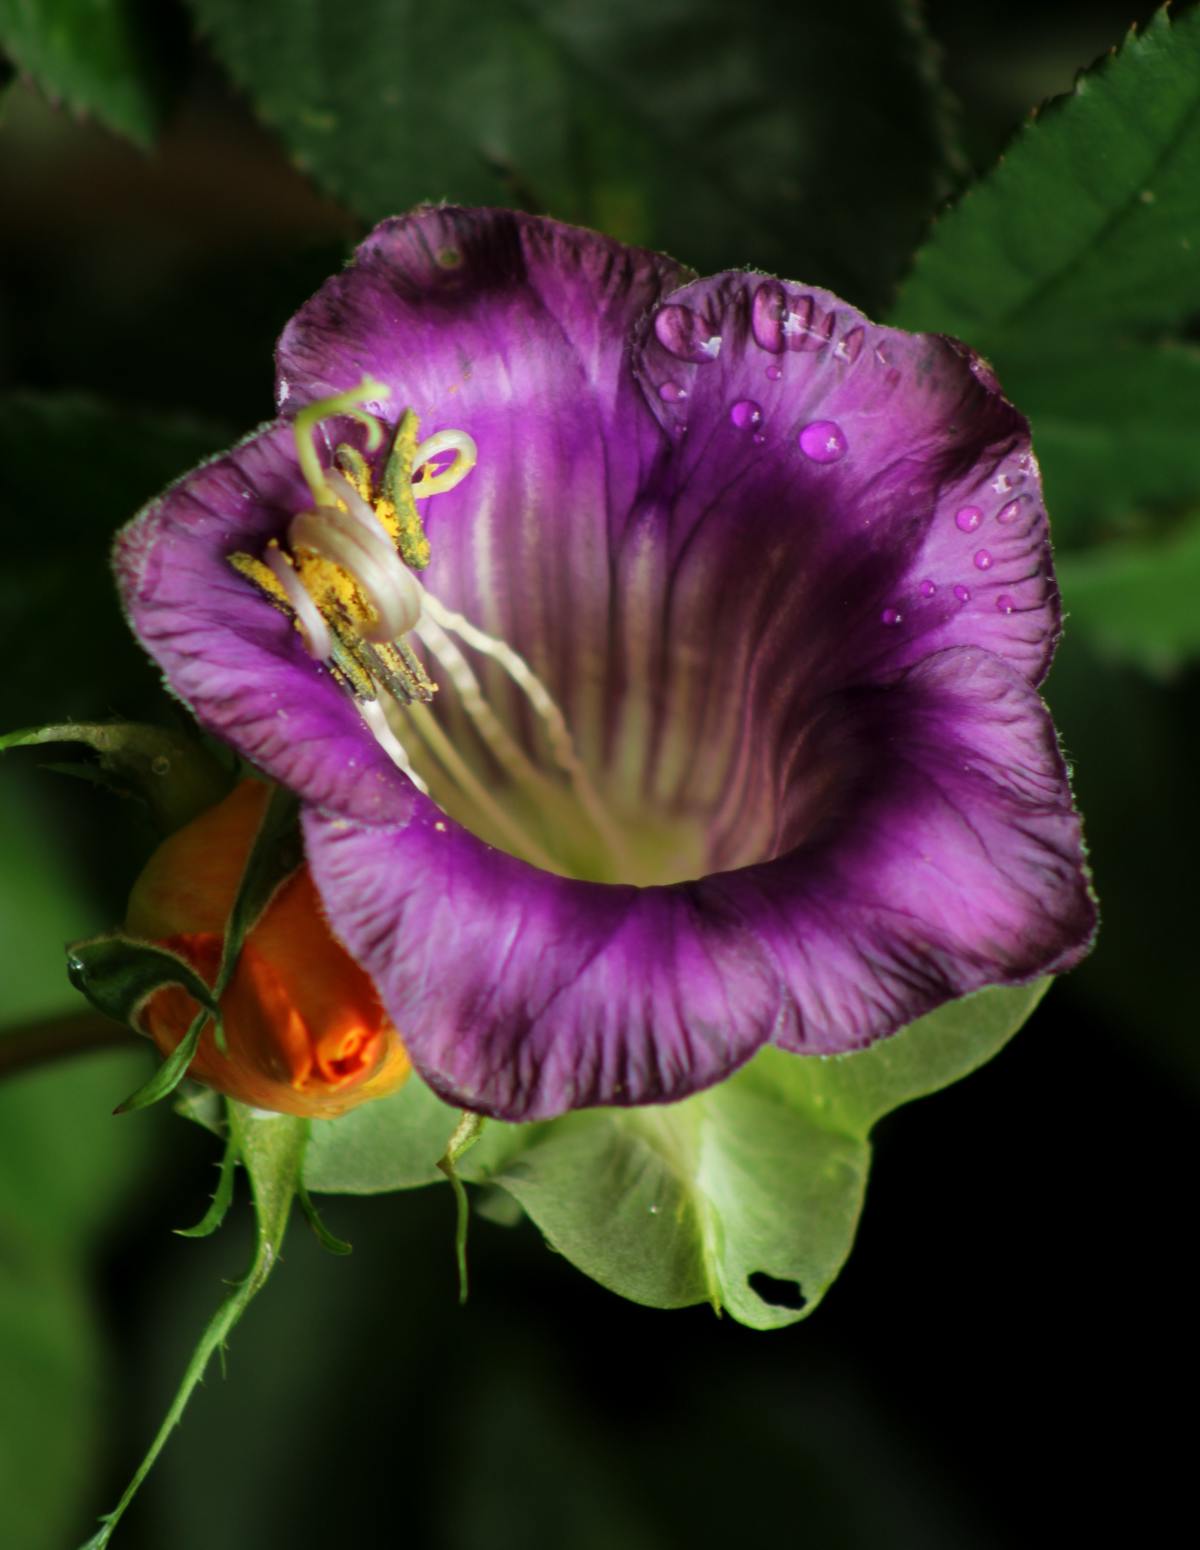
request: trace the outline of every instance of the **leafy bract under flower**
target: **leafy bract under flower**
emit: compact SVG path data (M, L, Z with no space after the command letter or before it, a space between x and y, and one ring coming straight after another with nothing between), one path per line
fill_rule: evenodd
M544 1117L576 1106L673 1100L721 1079L767 1042L807 1055L858 1050L953 996L1070 967L1085 952L1095 926L1078 825L1050 718L1037 693L1060 628L1045 516L1027 428L981 360L955 341L879 328L830 294L744 272L695 281L670 261L545 219L442 207L384 223L287 326L278 349L280 419L171 488L120 535L115 562L132 626L200 721L305 800L308 860L334 930L373 978L418 1070L446 1099L511 1120ZM479 455L469 479L422 504L430 548L422 614L409 644L440 688L431 705L410 705L314 659L301 622L230 566L230 554L259 555L313 505L292 434L296 412L362 385L361 406L391 433L410 409L426 432L464 431ZM322 463L382 474L388 436L331 416L317 430Z

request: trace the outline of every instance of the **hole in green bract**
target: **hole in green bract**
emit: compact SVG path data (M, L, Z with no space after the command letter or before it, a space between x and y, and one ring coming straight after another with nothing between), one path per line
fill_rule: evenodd
M764 1302L771 1306L796 1311L802 1310L808 1302L799 1283L793 1280L780 1279L758 1270L748 1277L748 1285Z

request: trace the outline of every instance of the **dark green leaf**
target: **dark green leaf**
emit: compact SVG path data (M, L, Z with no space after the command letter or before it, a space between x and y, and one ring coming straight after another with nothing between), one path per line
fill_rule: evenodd
M1200 653L1200 519L1195 518L1167 541L1156 543L1112 543L1084 553L1060 557L1058 570L1071 630L1085 634L1102 653L1137 663L1152 672L1168 674Z
M79 112L92 114L106 126L148 149L153 142L162 115L164 83L161 68L151 52L148 8L143 0L0 0L0 45L49 97Z
M233 780L197 737L142 723L115 722L111 723L62 723L0 735L0 752L13 748L62 743L80 743L100 754L99 765L59 765L51 767L144 798L161 830L167 833L183 825L227 795Z
M1164 7L1140 36L1131 33L1122 47L1081 76L1073 93L1057 100L1023 131L1002 161L940 221L904 289L895 319L904 328L947 330L993 356L1018 334L1034 342L1064 336L1090 343L1115 344L1126 331L1176 324L1200 311L1200 10L1192 8L1173 21Z
M863 0L855 7L781 6L762 0L731 7L723 0L611 0L605 5L506 0L486 6L453 0L430 6L408 0L311 0L189 0L219 58L305 168L362 215L373 220L429 199L525 206L666 249L702 269L754 263L842 287L872 305L887 294L937 202L948 191L947 102L936 82L934 61L911 6L892 0Z
M1030 419L1045 483L1046 500L1057 545L1083 545L1141 519L1145 508L1200 504L1200 352L1191 347L1135 343L1092 347L1081 353L1007 349L1000 357L1004 390Z

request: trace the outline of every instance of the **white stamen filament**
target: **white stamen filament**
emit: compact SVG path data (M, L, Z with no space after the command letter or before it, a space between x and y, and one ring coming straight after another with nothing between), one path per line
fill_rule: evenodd
M415 702L407 707L407 715L433 754L442 765L461 794L503 834L515 854L537 866L550 871L558 870L554 859L490 793L466 763L426 706Z
M290 562L277 545L269 545L265 553L266 563L279 580L296 615L306 648L313 657L322 662L328 660L333 650L332 636L323 618Z
M450 490L462 481L477 463L478 451L475 441L468 433L453 428L436 433L419 444L415 451L412 468L413 475L432 459L447 451L454 451L456 456L449 466L429 478L413 484L413 493L416 498L421 499Z
M413 767L406 749L391 727L381 704L376 700L357 702L363 720L377 742L422 794L428 795L428 786Z
M425 592L394 546L374 508L336 468L320 468L312 438L313 427L335 407L368 423L370 448L380 440L379 422L358 407L367 395L386 397L386 389L365 380L356 390L302 411L295 422L301 465L316 501L315 508L295 515L288 529L288 544L336 565L351 578L374 617L353 623L367 642L385 645L415 632L455 686L463 713L517 788L533 789L543 802L554 787L490 707L473 668L447 631L496 662L526 697L543 726L555 762L567 776L577 801L621 870L629 863L627 848L590 781L560 708L522 656ZM549 870L558 870L553 856L491 793L425 705L415 702L404 706L405 723L416 731L456 792L525 860ZM419 500L453 489L472 471L479 453L474 439L462 430L447 429L426 438L415 450L411 470L413 496ZM326 662L336 649L332 632L293 565L276 546L264 556L287 594L309 652ZM423 794L430 790L414 768L407 748L388 718L385 699L357 700L362 719L382 749ZM451 463L424 479L414 478L432 461L452 452Z
M424 618L456 634L470 646L495 660L527 697L544 725L555 761L568 777L577 799L614 857L624 862L629 859L624 839L607 812L580 758L563 714L540 680L521 656L509 645L472 625L464 616L444 606L430 593L422 588Z
M288 540L293 550L301 546L340 566L352 576L377 617L363 632L366 639L378 643L391 641L409 632L420 617L421 595L418 583L390 544L378 523L369 529L357 518L336 508L328 507L298 514L289 525Z
M417 633L445 672L457 691L464 711L475 726L485 744L518 784L547 786L549 782L507 730L488 704L479 681L463 653L427 611L421 621Z

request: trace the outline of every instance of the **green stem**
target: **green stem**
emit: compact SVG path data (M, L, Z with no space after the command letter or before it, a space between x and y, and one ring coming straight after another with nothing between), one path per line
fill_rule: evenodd
M0 1033L0 1080L20 1074L25 1071L56 1060L110 1048L130 1046L135 1039L129 1028L95 1012L82 1011L43 1018Z
M246 1277L236 1285L209 1322L189 1362L176 1395L148 1451L115 1508L102 1519L102 1528L83 1546L81 1550L104 1550L123 1515L157 1460L171 1433L180 1420L194 1390L201 1381L212 1357L223 1345L249 1303L266 1281L276 1261L276 1248L265 1237L259 1242L251 1268Z

